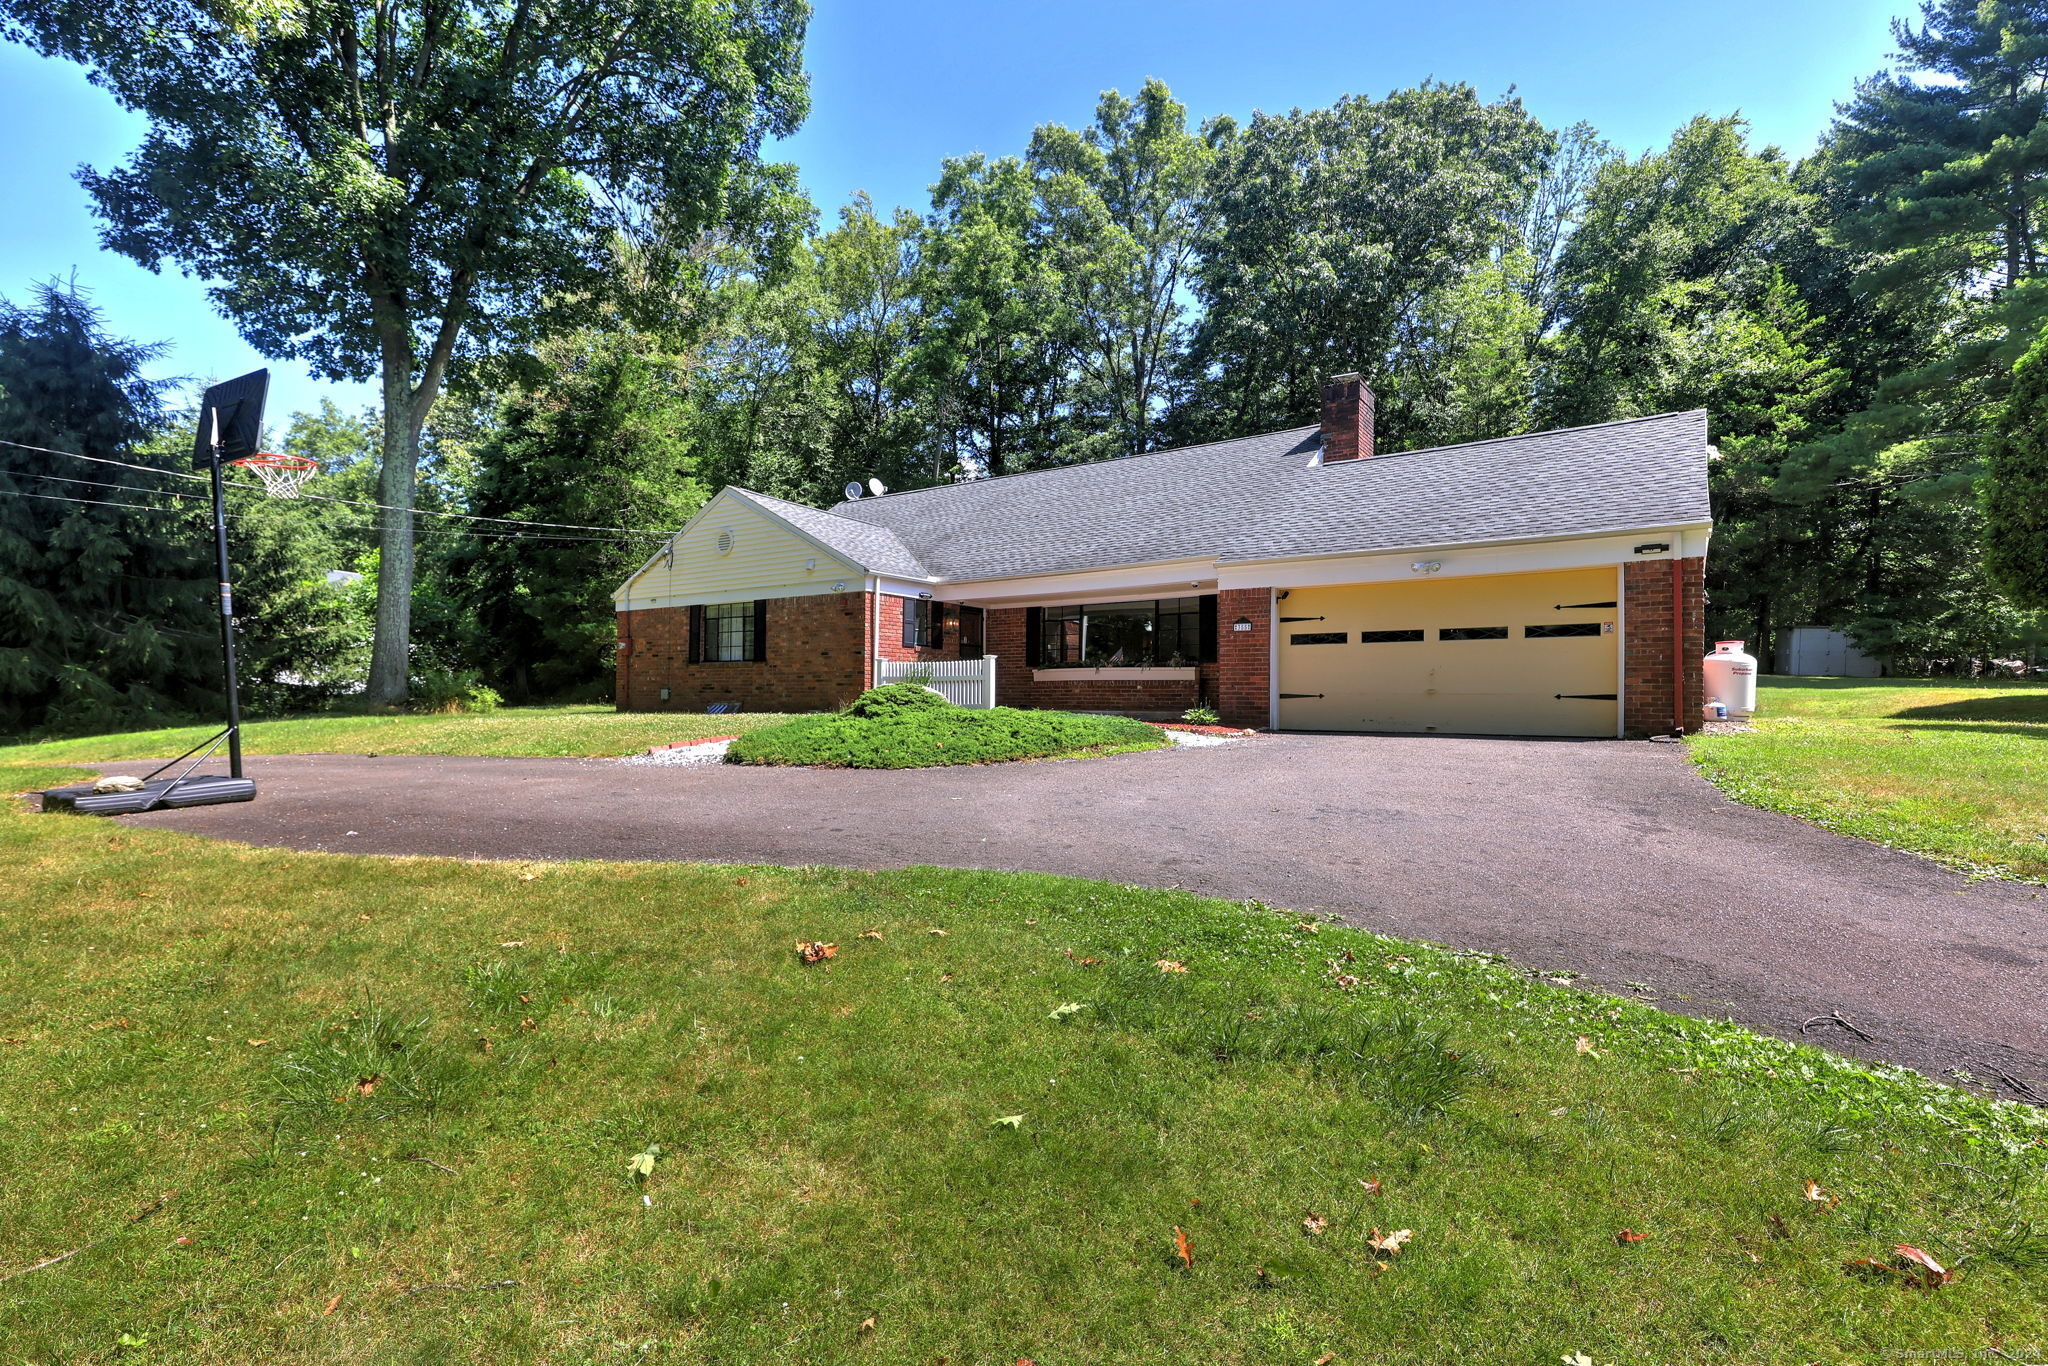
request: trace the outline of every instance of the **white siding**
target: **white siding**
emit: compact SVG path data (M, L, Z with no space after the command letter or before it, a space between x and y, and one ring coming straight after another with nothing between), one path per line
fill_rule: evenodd
M672 541L672 554L657 556L614 595L616 603L636 609L762 597L798 596L859 588L864 572L732 494L721 492ZM730 536L730 549L720 551L721 534Z

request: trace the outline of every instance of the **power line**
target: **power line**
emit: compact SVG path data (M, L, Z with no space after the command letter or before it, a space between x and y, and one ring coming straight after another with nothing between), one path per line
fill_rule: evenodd
M401 508L372 501L303 493L298 498L376 509L383 511L470 521L571 530L606 532L615 537L649 536L667 537L672 532L648 528L620 528L583 524L569 524L412 508ZM41 453L57 455L206 483L202 476L145 465L0 439L0 444ZM262 491L262 485L243 481L225 480L226 487Z
M615 536L569 536L540 533L482 531L464 527L423 529L415 534L422 536L469 537L476 539L491 539L622 543L622 538ZM185 513L187 508L101 499L91 499L0 489L0 495L95 506L114 507L163 513ZM373 526L329 526L322 529L331 532L375 533L379 529ZM225 514L229 520L255 520L250 514ZM134 490L166 496L196 496L173 494L169 491Z

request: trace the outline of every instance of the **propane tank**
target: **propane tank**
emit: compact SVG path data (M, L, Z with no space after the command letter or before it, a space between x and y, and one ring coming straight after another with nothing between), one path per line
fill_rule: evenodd
M1755 711L1757 660L1743 650L1743 640L1718 641L1714 649L1703 661L1704 682L1707 695L1724 700L1729 715L1737 719L1747 719Z

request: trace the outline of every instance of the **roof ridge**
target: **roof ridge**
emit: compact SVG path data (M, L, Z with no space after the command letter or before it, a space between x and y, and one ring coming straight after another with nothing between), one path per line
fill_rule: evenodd
M1706 415L1706 409L1694 408L1559 428L1549 428L1446 445L1374 454L1370 457L1345 460L1322 466L1326 468L1368 465L1381 460L1465 449L1473 447L1615 427L1697 414Z
M900 491L879 496L902 498L919 493L988 485L1004 479L1106 467L1148 457L1184 453L1316 429L1319 423L1301 426L1097 460L1011 472L1001 475ZM1502 436L1409 450L1378 453L1369 458L1336 462L1325 469L1341 465L1365 466L1379 460L1457 450L1545 436L1558 435L1706 413L1706 409L1694 408L1557 428L1546 428ZM857 506L867 499L846 499L830 508L813 509L840 516L833 508Z
M877 496L902 498L918 493L987 485L1003 480L1038 474L1047 474L1115 466L1129 461L1163 455L1185 453L1290 433L1315 429L1319 424L1308 424L1297 428L1287 428L1206 442L1147 451L1095 460L1009 472L1005 474L899 491ZM858 505L868 499L846 499L834 507Z

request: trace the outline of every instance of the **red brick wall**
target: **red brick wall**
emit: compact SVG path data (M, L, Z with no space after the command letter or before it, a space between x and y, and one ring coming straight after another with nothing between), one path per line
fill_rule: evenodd
M960 608L958 604L936 603L936 609L945 611L945 622L940 648L905 647L902 643L904 612L911 599L885 594L880 596L879 654L883 660L895 662L957 660L960 656L959 618ZM994 652L985 645L985 653Z
M1625 613L1623 723L1628 735L1670 733L1674 724L1673 592L1671 560L1630 561L1624 565L1624 609ZM1700 662L1705 652L1705 624L1704 559L1688 558L1677 561L1681 568L1684 628L1676 646L1684 680L1683 729L1694 732L1702 726L1703 680Z
M767 608L767 659L763 662L688 663L688 607L641 609L617 614L621 648L616 662L617 706L622 711L701 711L711 702L737 702L747 712L796 712L834 709L858 695L866 684L865 646L866 593L841 593L769 600ZM659 696L664 686L671 691L666 701Z
M1218 596L1218 677L1215 705L1224 722L1233 726L1264 727L1272 724L1270 687L1272 594L1270 588L1222 590ZM1232 626L1240 617L1250 619L1253 630L1239 633Z

